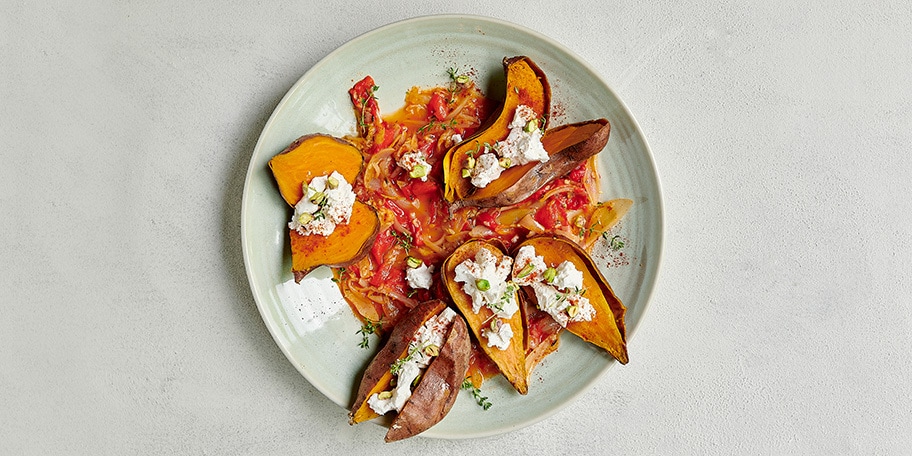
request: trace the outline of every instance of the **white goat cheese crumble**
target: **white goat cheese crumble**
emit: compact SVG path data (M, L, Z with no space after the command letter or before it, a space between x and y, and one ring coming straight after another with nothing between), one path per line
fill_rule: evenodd
M328 176L318 176L302 187L304 191L301 199L295 206L294 214L288 225L290 230L294 230L303 236L315 234L325 236L332 234L338 224L348 224L355 200L355 195L351 185L338 171L334 171Z
M585 290L583 286L583 274L571 261L564 261L555 268L549 268L546 264L543 257L537 255L533 246L522 246L517 254L513 269L513 282L525 286L531 286L535 294L537 303L539 309L549 314L563 327L574 321L589 321L595 316L595 310L589 300L584 296Z
M455 267L455 281L463 283L462 290L472 298L473 312L477 314L483 306L489 308L498 319L511 319L519 309L516 293L516 285L507 280L510 274L513 261L511 257L505 255L499 263L491 251L483 247L476 254L474 259L468 258ZM509 347L513 332L508 322L500 321L497 331L487 330L482 330L482 336L486 338L488 346L495 346L501 350L505 350Z
M490 149L486 146L476 158L475 166L471 168L470 176L472 185L479 188L483 188L499 177L505 169L526 164L534 161L545 162L550 158L541 141L542 132L538 125L539 120L534 110L527 105L521 105L516 108L513 119L509 125L510 131L505 139L496 143Z
M495 180L500 177L504 168L500 166L498 156L492 152L484 152L477 157L475 166L471 172L471 183L476 187L483 188ZM485 151L490 150L485 147Z
M506 322L499 320L495 320L499 323L495 323L496 330L489 326L484 329L482 329L481 334L487 341L487 345L490 347L495 347L501 350L505 350L509 347L513 334L511 326Z
M429 289L432 284L432 276L434 268L435 267L427 265L422 262L420 266L416 268L407 268L406 273L406 280L409 286L414 289L422 288L425 289Z
M463 291L470 295L472 299L473 311L478 314L482 306L489 307L498 317L510 319L518 309L518 305L515 295L515 287L510 287L507 280L510 274L513 261L511 257L505 255L499 263L492 252L485 248L481 248L473 259L469 258L455 267L455 282L463 282Z
M409 172L410 177L419 179L426 182L431 169L431 165L426 161L426 157L421 151L407 151L401 155L397 161L398 165Z

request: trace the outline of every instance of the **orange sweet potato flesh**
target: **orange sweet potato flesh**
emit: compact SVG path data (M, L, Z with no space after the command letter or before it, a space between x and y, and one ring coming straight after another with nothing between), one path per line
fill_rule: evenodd
M545 162L533 162L507 169L499 177L484 188L480 188L464 198L461 204L485 207L510 205L522 201L553 179L567 174L585 160L601 151L607 143L610 132L610 123L605 119L596 119L578 123L563 125L547 131L542 138L543 147L549 153L549 160Z
M291 206L296 205L303 195L303 184L310 182L313 178L328 175L335 171L340 173L349 183L353 183L363 168L363 156L355 146L344 140L323 134L311 134L300 137L268 162L284 200ZM349 223L338 225L330 236L314 235L302 235L293 230L289 231L292 260L292 271L296 282L300 282L306 275L319 266L342 267L354 263L366 255L379 232L380 222L376 211L370 206L355 200Z
M309 134L301 137L294 141L284 150L272 158L268 163L276 181L283 199L293 207L301 198L303 194L302 184L311 182L312 178L331 174L333 170L338 172L351 184L361 171L363 166L363 158L359 149L352 144L342 139L323 134Z
M506 138L509 132L509 125L513 119L517 106L524 105L531 107L546 123L550 115L550 87L544 74L532 60L524 56L518 56L504 59L503 63L506 76L506 91L503 103L499 111L491 116L492 120L473 135L451 148L444 157L443 162L446 200L450 202L466 199L477 190L471 183L470 179L462 177L461 172L465 168L470 153L487 143L492 145Z
M366 204L356 200L352 208L352 212L349 223L337 225L334 231L328 236L317 235L302 235L294 230L290 230L292 262L292 271L296 282L300 282L308 273L319 266L342 267L353 263L364 257L370 249L379 231L380 221L374 208Z
M428 429L443 419L453 406L469 367L472 347L464 320L458 314L454 319L444 343L439 352L422 375L419 383L414 389L411 396L394 420L385 438L387 442L401 440L418 434Z
M572 321L568 323L566 329L584 340L604 349L621 363L626 364L628 360L624 319L626 308L616 296L610 286L589 255L571 240L560 236L539 236L524 241L517 248L527 245L534 246L537 255L541 255L549 266L555 267L565 260L572 262L578 270L583 271L583 284L587 297L595 310L595 315L591 321ZM534 302L535 296L529 287L522 287L525 297Z
M385 344L375 356L363 374L354 402L349 415L351 425L375 418L380 416L371 409L367 402L368 398L375 393L389 390L392 378L391 367L396 361L406 356L409 348L409 344L416 332L431 318L439 314L447 305L441 300L430 300L422 303L413 308L392 330Z
M454 303L465 319L477 340L478 344L495 364L506 378L520 394L526 394L528 390L528 383L525 352L526 347L525 338L525 327L521 310L515 313L511 319L505 320L513 330L513 336L507 350L501 350L496 347L489 347L481 332L489 323L489 319L494 315L490 309L483 306L477 314L473 311L471 296L465 293L462 288L462 283L455 281L455 270L458 265L467 259L474 259L479 249L487 249L492 252L499 262L505 254L499 246L483 240L472 240L463 244L454 251L443 263L443 277L447 289Z

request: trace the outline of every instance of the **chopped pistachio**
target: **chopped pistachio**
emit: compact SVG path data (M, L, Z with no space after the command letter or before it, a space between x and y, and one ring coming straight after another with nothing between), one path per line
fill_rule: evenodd
M471 169L467 168L463 168L461 174L463 178L467 178L471 177L472 171Z
M494 332L499 332L500 328L503 324L501 320L497 318L493 318L490 323L489 326L490 330Z
M579 308L575 305L571 305L566 308L566 311L569 317L572 318L578 313Z
M438 356L439 354L439 348L438 346L434 344L429 344L431 345L426 346L423 351L428 356Z
M413 380L411 384L411 387L414 388L418 385L422 377L422 373L419 373Z
M503 157L499 159L499 165L504 168L509 168L512 166L512 162L510 158L506 157Z
M422 262L423 261L419 259L411 256L406 257L406 262L409 268L417 268L421 266Z
M422 178L427 176L428 172L427 167L423 165L419 164L413 167L409 174L413 178Z
M455 81L459 84L465 84L469 82L470 80L469 76L465 74L461 74L455 77Z
M323 192L316 192L310 197L310 201L315 204L319 205L325 202L327 195Z
M543 278L544 278L546 282L550 283L553 282L556 277L557 273L557 270L553 268L549 267L550 268L547 268L543 274Z
M528 121L524 128L525 133L530 133L538 129L538 119L533 119L529 121Z
M490 284L488 280L484 279L479 279L477 280L476 281L476 288L481 291L486 291L490 289Z
M334 177L331 176L327 178L327 184L328 188L333 189L334 189L338 188L339 184L339 180Z
M392 391L383 391L378 393L378 398L382 400L390 399L392 396Z
M533 272L535 267L534 266L531 262L526 265L526 266L522 268L516 276L516 278L523 278L527 276Z
M300 214L298 218L298 223L302 224L300 225L305 225L309 223L314 220L314 216L312 214L308 213L304 213Z
M470 169L475 167L476 165L476 161L475 157L471 156L468 156L466 162L466 168Z

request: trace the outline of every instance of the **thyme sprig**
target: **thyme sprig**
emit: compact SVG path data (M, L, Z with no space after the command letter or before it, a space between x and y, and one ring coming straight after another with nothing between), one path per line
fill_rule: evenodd
M360 108L359 118L357 119L359 126L363 129L367 129L367 124L365 120L365 111L367 111L368 103L371 99L378 100L376 93L379 88L379 85L373 85L368 93L366 97L359 98Z
M361 342L359 343L359 347L364 348L369 348L369 335L373 334L381 329L383 323L379 322L374 322L368 319L357 332L357 334L361 334L362 338Z
M483 408L483 410L487 410L493 405L488 399L488 397L482 395L480 389L480 388L474 386L470 379L471 378L466 377L462 384L462 389L472 390L470 391L477 404Z
M625 247L625 243L623 239L622 239L620 235L615 235L609 239L607 232L602 235L609 243L609 246L612 250L617 251Z
M399 230L392 229L391 233L397 240L400 246L408 253L412 246L414 241L412 236L410 233L397 231Z
M426 344L428 343L420 345L416 344L410 348L406 356L398 360L392 364L390 368L390 372L394 375L398 375L402 369L405 363L409 362L419 351L423 352L434 344Z

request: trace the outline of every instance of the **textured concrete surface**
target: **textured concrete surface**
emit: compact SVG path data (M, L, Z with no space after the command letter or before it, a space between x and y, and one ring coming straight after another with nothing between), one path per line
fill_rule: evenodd
M529 454L903 453L912 447L912 266L910 175L912 168L912 11L906 2L738 2L586 2L586 6L544 2L392 2L362 6L360 2L10 2L0 5L0 392L0 454L482 454L498 448ZM383 446L381 426L348 427L343 411L321 395L286 361L266 330L249 292L240 249L240 204L245 170L258 134L278 100L307 69L337 46L375 27L412 16L436 13L482 13L532 28L564 44L589 62L629 105L650 142L663 183L667 223L664 263L650 310L630 344L631 364L613 369L577 401L541 423L500 437L458 442L421 439Z

